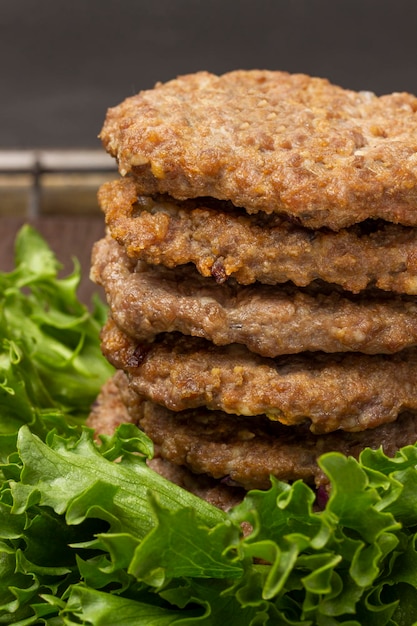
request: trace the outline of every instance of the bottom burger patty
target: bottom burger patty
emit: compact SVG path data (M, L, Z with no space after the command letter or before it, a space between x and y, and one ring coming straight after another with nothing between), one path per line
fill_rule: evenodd
M206 474L194 474L186 466L174 464L160 455L159 448L156 444L154 457L146 462L152 469L172 482L191 492L221 509L228 510L242 500L245 491L241 488L225 484ZM112 435L114 431L120 424L135 421L132 416L140 413L136 395L128 389L124 372L119 371L106 382L92 408L87 425L95 431L96 435Z
M111 406L113 415L111 421L94 408L88 422L97 432L111 432L120 421L134 421L153 441L159 456L175 465L183 466L198 475L204 474L221 480L223 484L242 487L246 490L256 488L265 489L270 487L270 475L286 481L301 479L311 484L321 485L327 482L317 462L319 457L326 452L336 451L357 457L365 447L377 448L381 447L388 456L393 456L398 449L417 440L417 414L403 413L395 422L357 433L339 432L315 436L306 426L285 426L262 417L252 418L240 418L218 411L212 411L205 409L189 410L176 413L145 399L131 390L127 377L121 372L117 372L112 382L113 392L106 391L107 398L104 402ZM117 402L125 408L115 411L114 407Z

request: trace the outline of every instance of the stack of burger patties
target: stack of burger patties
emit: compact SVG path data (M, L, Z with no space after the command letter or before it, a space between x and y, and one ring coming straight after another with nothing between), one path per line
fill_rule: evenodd
M326 482L317 461L323 453L336 450L357 457L365 447L382 448L388 456L417 437L417 98L404 92L383 96L343 89L323 79L282 72L250 70L216 76L205 72L183 76L129 98L108 112L101 135L106 150L117 159L120 178L101 187L98 200L105 215L107 236L93 248L92 280L104 287L110 313L102 334L102 352L117 370L93 409L89 423L100 432L109 431L122 421L133 421L154 441L156 454L166 466L245 490L269 487L271 475L289 482L300 478L316 486Z

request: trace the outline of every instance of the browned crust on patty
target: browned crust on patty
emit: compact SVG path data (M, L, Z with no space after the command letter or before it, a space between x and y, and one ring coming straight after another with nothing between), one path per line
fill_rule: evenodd
M151 263L172 267L193 262L202 276L214 276L219 283L231 276L242 284L251 284L257 281L269 284L283 283L290 280L299 286L304 286L317 279L336 284L351 292L360 292L371 285L383 290L417 295L417 229L395 225L382 225L368 234L355 227L335 233L324 230L313 232L278 216L246 216L243 212L234 211L223 203L214 204L210 199L181 203L169 198L154 199L138 195L138 187L133 179L122 179L102 185L99 192L99 199L110 233L125 249L129 256Z
M103 386L87 420L86 425L94 430L97 438L101 435L111 436L120 424L134 421L138 423L142 412L136 395L128 389L126 378L123 372L117 371ZM159 447L155 444L155 456L147 461L148 466L167 479L223 510L228 510L240 502L245 493L240 489L223 484L207 475L195 475L187 467L173 464L159 455Z
M413 444L417 438L417 415L404 414L395 422L370 430L357 433L340 432L314 436L306 427L288 427L260 418L253 420L244 417L236 423L234 416L202 409L176 413L147 401L143 401L139 425L157 445L160 455L175 464L184 465L196 473L206 473L216 478L234 482L248 489L258 488L265 489L270 486L270 475L287 482L299 479L318 485L328 482L318 465L318 458L325 453L335 451L358 458L364 447L382 448L388 456L394 456L396 451L404 445Z
M183 76L127 99L116 107L109 109L101 134L104 147L116 157L123 175L130 172L139 178L145 194L167 193L179 199L207 196L230 201L252 213L259 211L284 213L295 217L311 228L326 226L336 230L371 217L408 225L417 225L417 99L410 94L398 93L378 97L368 92L356 92L336 86L324 79L298 74L257 70L246 71L240 70L217 76L204 72Z
M365 447L376 448L381 447L387 456L394 456L397 450L417 440L417 416L405 413L395 422L362 433L349 433L341 432L317 436L312 434L305 426L286 427L262 418L255 419L241 418L237 423L233 416L204 409L175 413L142 398L128 389L127 377L119 370L103 387L87 425L94 429L97 435L104 434L111 435L116 427L124 421L137 423L154 442L157 457L150 462L151 467L167 478L223 509L228 509L239 501L242 494L226 485L236 483L247 489L270 487L270 474L282 480L302 479L310 483L322 484L326 480L317 463L318 458L326 452L337 451L357 458ZM210 482L205 475L222 480L223 484ZM123 404L130 395L127 405Z
M317 434L336 430L359 431L393 421L404 410L417 410L417 351L413 349L392 355L367 355L355 353L333 355L318 353L286 356L269 359L249 352L244 346L233 344L219 348L203 340L170 333L152 343L139 343L120 331L111 318L102 330L102 350L107 359L118 369L128 372L132 389L144 397L175 411L205 406L209 409L250 416L265 414L271 419L290 425L311 422L311 430Z
M134 412L134 406L131 406L129 411L129 402L124 402L129 395L133 405L137 404L135 395L128 389L126 375L121 371L117 371L112 377L108 379L101 389L99 394L92 406L86 424L90 428L94 429L97 435L112 435L118 426L124 423L131 423L135 421L139 418L140 414Z
M270 485L270 476L289 481L300 479L312 483L321 473L317 465L317 458L325 448L324 436L316 437L305 429L293 427L289 428L278 424L271 424L263 418L252 420L243 417L237 424L234 417L221 412L210 411L204 408L176 413L148 401L142 401L142 414L138 423L143 430L156 444L162 457L177 465L183 465L197 474L204 473L223 480L243 486L246 490L256 488L267 489Z
M212 279L201 277L191 265L173 269L132 262L118 243L108 237L96 243L93 251L91 275L95 282L103 286L112 315L119 328L139 341L152 341L159 333L176 332L204 338L218 345L241 343L254 352L269 357L306 351L340 352L347 351L358 351L370 354L395 352L417 344L417 305L413 299L363 296L354 298L336 292L322 293L318 291L305 292L291 285L278 287L266 285L242 286L231 280L220 285Z

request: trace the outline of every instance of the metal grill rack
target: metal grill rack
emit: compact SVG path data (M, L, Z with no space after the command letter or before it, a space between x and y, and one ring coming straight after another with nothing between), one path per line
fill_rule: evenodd
M102 150L38 150L0 150L0 216L10 216L32 219L44 216L65 215L88 215L97 214L99 210L96 197L98 187L104 182L116 177L116 165L114 160Z

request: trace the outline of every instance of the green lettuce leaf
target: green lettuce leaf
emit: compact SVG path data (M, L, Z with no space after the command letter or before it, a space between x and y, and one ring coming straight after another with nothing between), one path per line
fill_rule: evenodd
M96 590L79 585L71 588L66 608L63 613L64 623L68 625L81 623L79 621L73 622L74 617L81 619L83 624L90 624L96 626L136 626L140 624L151 624L155 626L166 626L173 625L178 626L194 624L198 623L203 611L195 607L189 610L179 609L170 609L154 604L146 597L142 601L139 593L137 599L125 598ZM66 614L71 615L71 621L65 618Z
M231 623L273 623L274 618L285 624L309 623L392 624L404 598L416 587L415 528L407 528L388 510L396 507L391 492L401 499L398 476L402 464L396 461L396 472L375 481L375 462L368 477L367 466L336 453L327 454L321 461L332 480L332 491L325 510L316 511L313 491L299 480L291 486L275 480L270 490L250 492L239 506L226 514L166 481L147 466L142 450L147 448L145 435L129 426L132 438L128 440L124 426L112 436L121 440L101 449L90 430L83 429L77 439L51 434L44 443L25 426L19 430L18 445L19 463L13 462L11 475L16 477L16 466L20 467L19 480L10 479L3 500L13 503L3 509L17 520L7 531L7 536L24 535L27 549L20 548L19 571L33 574L36 588L20 586L20 602L50 593L49 576L54 575L58 590L64 580L68 591L60 596L67 604L57 612L68 620L74 598L96 598L92 590L126 599L126 611L133 609L132 601L153 605L147 622L176 623L179 609L193 610L201 623L214 624L221 610ZM54 532L61 547L53 551L60 559L47 562L41 543L35 541L24 515L40 528L57 524L63 533ZM346 504L349 493L355 510L363 519L357 520ZM110 448L119 451L117 463L105 457ZM244 536L241 523L251 523L253 531ZM116 607L114 599L99 600L109 607ZM146 613L142 605L135 608L145 621ZM88 582L89 591L79 588L80 580ZM346 485L347 470L355 486ZM154 603L163 608L160 619ZM78 605L77 614L89 618Z
M0 422L0 438L2 458L13 450L18 429L24 424L29 424L33 431L43 436L53 428L68 433L69 425L80 423L86 415L102 384L111 374L112 368L101 355L98 337L105 315L105 307L97 300L92 314L76 297L81 272L77 264L71 276L63 278L59 276L61 267L46 243L34 229L27 225L20 230L16 240L16 268L13 272L0 274L0 409L2 418Z
M19 483L11 480L11 490L14 502L13 511L19 514L35 503L52 508L57 514L65 514L68 524L78 524L91 516L108 522L111 532L129 532L141 539L155 526L154 506L147 493L153 490L157 492L159 501L171 510L176 510L191 506L196 514L212 524L223 520L225 516L220 510L164 479L148 468L143 455L120 448L121 458L115 463L103 457L94 442L91 430L83 429L78 441L53 434L48 439L49 445L32 433L28 427L20 428L17 447L23 465ZM134 427L137 442L146 437Z

